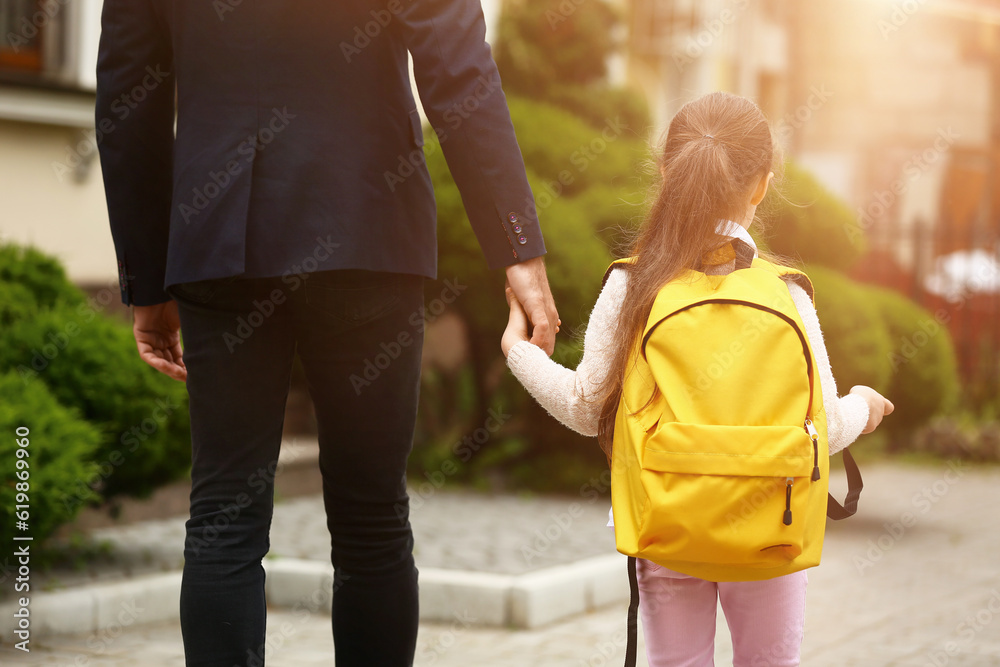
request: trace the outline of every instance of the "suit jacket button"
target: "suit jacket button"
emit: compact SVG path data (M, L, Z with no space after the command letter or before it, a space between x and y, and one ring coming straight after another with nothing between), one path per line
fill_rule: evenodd
M517 239L519 244L523 245L527 243L527 239L525 235L521 234L522 235L519 235Z
M512 231L516 234L520 234L522 232L522 228L519 224L514 224L512 227Z
M508 219L511 224L513 224L517 223L519 218L518 217L516 213L512 212L511 211L508 215Z

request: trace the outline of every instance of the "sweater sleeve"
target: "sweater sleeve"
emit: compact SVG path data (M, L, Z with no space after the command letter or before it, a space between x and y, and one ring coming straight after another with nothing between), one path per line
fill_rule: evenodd
M794 303L802 320L817 366L827 420L829 451L832 456L855 441L867 424L868 416L868 404L862 397L854 394L838 397L836 383L831 367L816 311L810 298L803 288L796 284L789 282L788 287Z
M601 404L594 396L596 389L604 380L609 369L613 352L613 343L619 311L626 292L627 271L616 270L611 273L600 294L589 319L585 335L583 357L575 370L570 370L551 359L538 347L527 341L519 342L508 351L507 363L512 372L535 400L555 418L566 426L586 436L597 436Z

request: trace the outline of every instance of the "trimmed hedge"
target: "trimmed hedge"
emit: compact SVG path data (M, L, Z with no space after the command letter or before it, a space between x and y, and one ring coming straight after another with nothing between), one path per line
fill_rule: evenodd
M959 380L956 357L950 333L945 323L938 320L934 315L895 291L869 287L869 292L887 327L893 347L889 355L891 375L887 396L894 403L895 411L885 422L885 428L894 437L909 434L935 416L952 410L957 404L959 392Z
M606 469L606 459L594 439L581 437L556 422L526 393L505 367L499 344L508 316L504 295L505 272L488 270L468 221L460 197L433 133L427 133L427 162L437 200L440 280L427 282L426 293L429 301L442 292L444 280L456 280L468 288L448 307L461 316L467 326L471 360L468 368L450 376L442 372L425 373L415 446L409 471L417 480L446 469L448 479L473 483L501 478L520 487L576 491L584 480ZM628 227L642 215L647 187L641 180L649 148L629 132L612 129L606 135L582 119L549 104L509 98L511 115L528 172L549 254L545 258L550 284L563 322L554 357L570 368L576 365L581 347L571 332L580 330L599 294L602 277L611 259L607 243L620 227ZM455 444L490 422L489 410L511 415L472 456L454 457ZM580 466L569 469L562 462L575 457Z
M546 101L569 112L586 121L591 127L602 129L609 125L609 121L619 122L627 128L626 132L636 137L644 138L650 130L652 122L648 106L644 97L633 89L611 87L605 84L585 86L553 86L546 97Z
M103 314L89 305L83 292L70 282L58 260L34 248L7 244L0 246L0 372L10 371L24 389L43 384L62 405L76 410L100 432L100 442L92 457L102 472L94 481L98 492L106 498L117 494L146 495L159 485L181 477L190 466L189 421L185 386L160 374L140 361L130 326ZM71 492L78 505L91 498L91 488L79 485Z
M33 247L26 247L8 243L0 246L0 283L10 283L23 286L31 294L32 300L39 308L49 308L59 304L79 304L85 301L85 295L66 278L65 270L58 260ZM6 297L0 292L0 305ZM23 298L23 294L19 294L16 298Z
M845 203L827 189L811 174L793 162L789 161L784 164L784 173L781 182L770 188L760 208L761 217L765 221L763 235L766 245L772 252L812 265L818 265L846 271L862 256L866 248L865 237L857 217Z
M857 384L869 385L893 401L896 411L880 426L898 444L933 417L948 412L956 406L960 387L955 353L948 329L929 312L897 292L856 282L829 269L814 266L805 269L815 285L817 309L833 371L841 395Z
M617 123L614 117L609 117L598 127L593 126L574 114L548 104L511 97L508 102L519 145L527 168L543 182L541 187L533 187L536 203L543 210L548 199L575 196L597 186L617 187L638 181L636 176L642 163L648 158L647 145L626 125Z
M914 432L911 441L907 443L906 450L949 460L959 459L981 463L1000 463L1000 424L995 421L980 422L963 417L938 416L932 419Z
M63 405L75 407L102 432L101 446L94 454L109 474L102 475L99 491L106 497L118 494L146 495L159 485L180 477L189 468L189 421L185 386L156 372L140 361L129 325L101 316L84 303L74 307L64 305L41 311L34 317L22 319L0 332L0 370L14 370L24 387L43 382Z
M0 373L0 434L0 459L3 463L0 487L0 540L7 545L13 545L12 534L30 535L36 543L44 541L60 525L73 519L82 503L92 498L88 483L97 473L96 466L91 461L102 437L97 429L81 418L76 411L63 407L41 382L25 384L14 372ZM24 532L15 530L15 504L30 504L28 520L29 529ZM29 428L27 447L18 446L19 428ZM27 502L17 497L19 492L27 492ZM80 497L66 491L80 489ZM28 456L19 455L18 450L24 450Z
M38 311L34 296L29 288L22 284L0 281L0 327L8 327L20 320L33 316Z
M867 385L884 394L888 394L892 372L889 357L892 350L892 341L884 318L872 295L872 288L855 282L843 275L827 268L809 265L805 270L814 284L816 306L838 391L843 394L856 384Z

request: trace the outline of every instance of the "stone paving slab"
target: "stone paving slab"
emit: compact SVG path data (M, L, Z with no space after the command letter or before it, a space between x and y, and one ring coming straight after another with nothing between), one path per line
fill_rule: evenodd
M885 667L1000 666L1000 469L975 470L964 466L913 468L885 465L864 466L866 486L857 518L830 525L822 565L810 571L803 665ZM465 666L536 665L558 666L605 665L620 663L624 607L619 605L531 630L492 629L450 624L422 624L417 665ZM35 645L31 655L19 654L8 647L0 649L0 664L49 665L146 665L153 667L182 664L179 631L175 624L129 627L113 640L103 634L57 637ZM281 642L269 666L329 664L332 648L327 617L309 618L282 637L282 621L292 612L273 610L268 626ZM731 661L724 619L719 615L717 665ZM605 508L594 505L594 519L602 530ZM478 523L470 522L464 530L474 531ZM566 507L565 499L547 507ZM557 536L552 549L564 539Z
M590 496L562 497L490 494L470 491L429 489L418 486L410 491L413 505L411 516L415 542L414 553L418 567L423 567L515 575L615 552L612 529L606 527L609 500ZM95 565L85 572L62 571L41 577L51 589L180 569L183 565L185 516L90 530L87 534L93 542L106 545L112 555L104 562ZM329 562L330 540L321 496L314 495L277 502L270 532L271 549L269 556Z
M610 609L579 617L541 630L519 631L480 628L464 625L460 617L450 623L420 624L415 667L572 667L620 664L624 656L624 609ZM71 665L103 666L184 667L179 624L162 624L142 627L96 649L87 646L86 637L61 637L48 641L44 647L20 656L8 648L0 649L0 663L10 665L67 667ZM265 656L268 667L330 667L334 653L328 617L313 615L304 618L290 611L271 609L268 616L268 647ZM639 666L647 665L642 657Z

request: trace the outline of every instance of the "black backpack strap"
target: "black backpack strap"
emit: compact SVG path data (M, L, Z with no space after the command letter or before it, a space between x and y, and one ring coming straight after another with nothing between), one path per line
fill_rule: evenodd
M754 250L751 246L741 239L735 237L730 241L735 254L735 259L734 270L739 270L751 267L754 257Z
M639 592L638 588L635 557L628 557L628 573L630 589L630 601L627 618L627 640L624 667L635 667L637 658L638 607L639 603Z
M857 464L847 448L842 451L845 469L848 481L848 493L842 506L831 494L828 498L827 516L834 520L840 520L852 516L856 513L858 501L863 487L863 481Z

